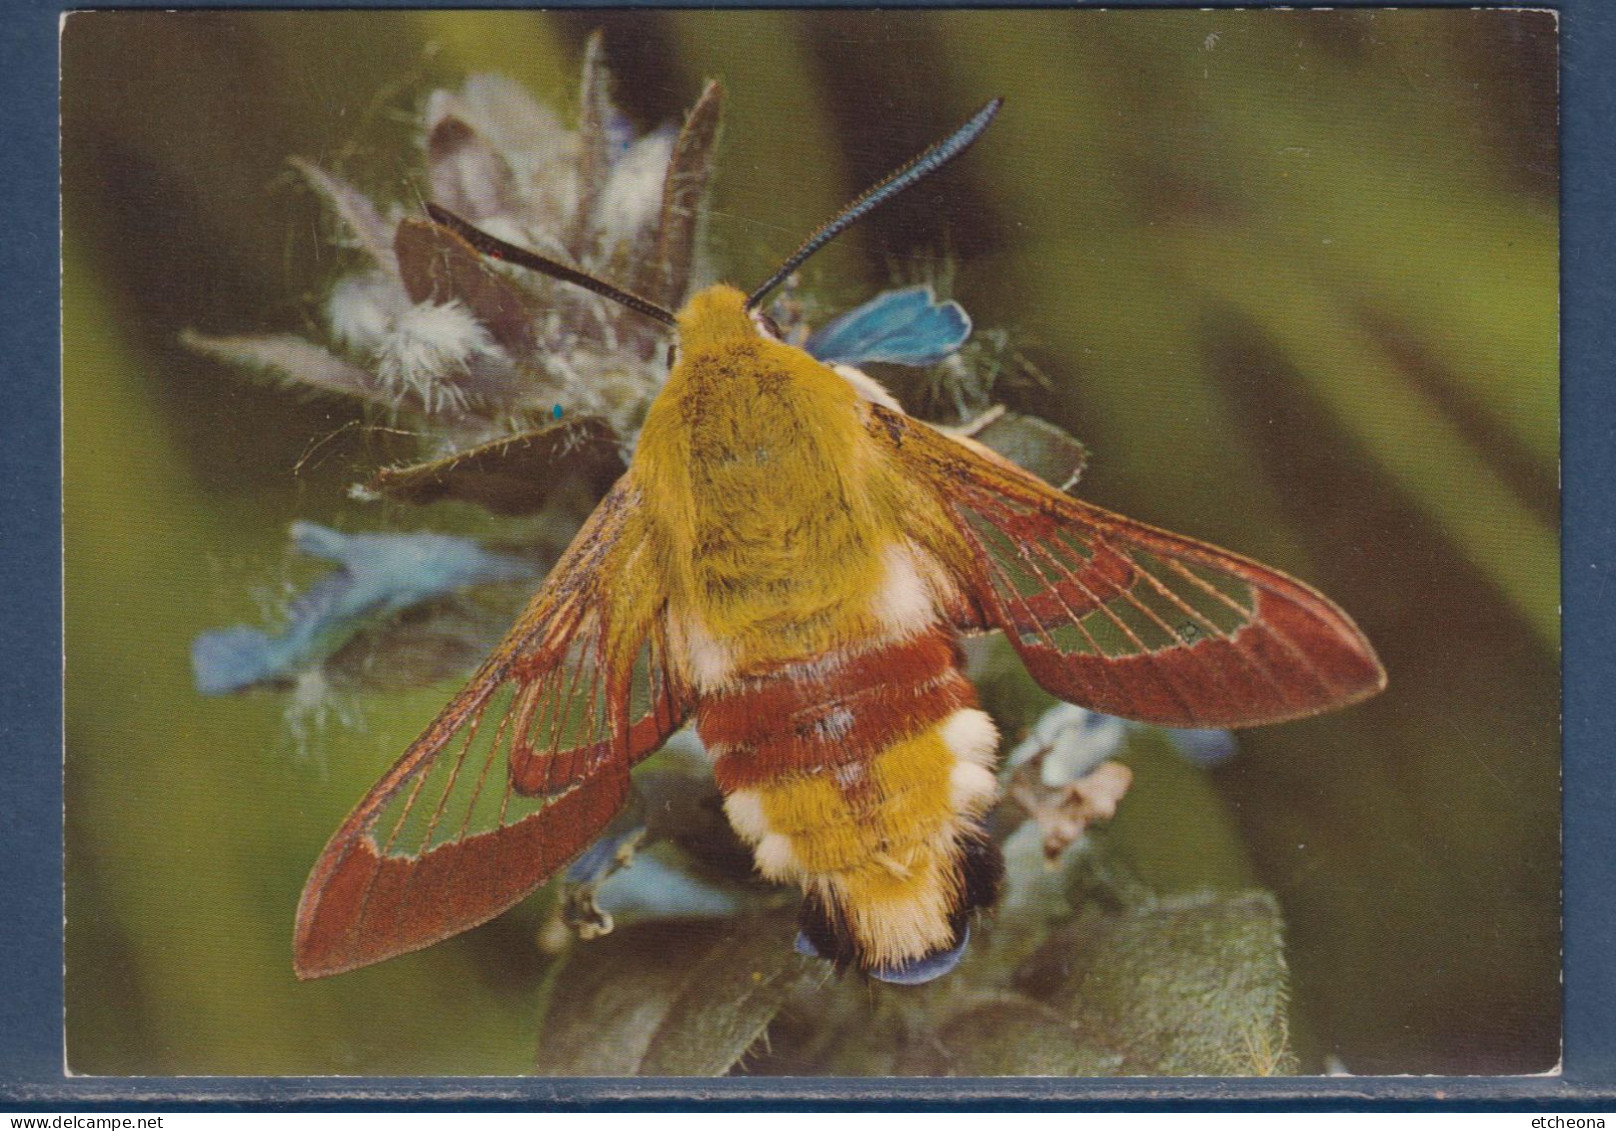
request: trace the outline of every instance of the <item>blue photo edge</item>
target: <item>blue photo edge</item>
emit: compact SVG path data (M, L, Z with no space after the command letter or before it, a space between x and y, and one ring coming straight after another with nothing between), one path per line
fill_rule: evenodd
M1608 799L1616 795L1616 761L1608 752L1616 721L1615 591L1604 575L1616 566L1616 446L1611 440L1616 394L1606 370L1616 351L1616 192L1616 155L1607 130L1616 108L1616 9L1595 0L1534 4L1561 12L1562 182L1562 379L1565 906L1565 1052L1561 1077L1236 1080L796 1081L594 1081L433 1079L141 1080L65 1077L62 1022L62 692L59 205L57 193L57 33L65 5L23 0L12 6L0 48L0 82L13 108L7 182L13 202L10 239L0 242L13 312L0 329L15 378L4 455L4 597L12 656L3 675L9 787L0 792L0 890L14 914L0 941L0 1106L15 1110L267 1107L333 1110L452 1104L457 1111L543 1105L582 1109L937 1107L961 1110L1030 1110L1103 1100L1108 1109L1236 1109L1335 1110L1380 1104L1419 1109L1445 1093L1445 1110L1596 1110L1616 1095L1616 894L1616 825L1609 820ZM230 0L213 0L207 7L246 7Z

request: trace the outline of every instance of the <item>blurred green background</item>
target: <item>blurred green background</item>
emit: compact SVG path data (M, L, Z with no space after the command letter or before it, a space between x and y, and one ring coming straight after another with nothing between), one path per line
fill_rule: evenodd
M337 269L317 200L288 172L287 156L307 155L398 201L419 171L408 114L427 90L476 71L501 71L568 112L584 37L602 27L620 104L645 128L678 117L710 75L727 82L726 128L708 229L713 262L752 284L845 199L956 124L993 93L1008 99L999 123L959 165L875 216L814 261L808 281L857 300L900 274L958 264L953 289L981 327L1010 329L1061 392L1011 397L1083 438L1095 454L1080 493L1101 505L1253 555L1316 584L1353 614L1380 650L1392 683L1377 701L1327 718L1251 732L1211 780L1257 876L1285 911L1301 1063L1316 1071L1332 1055L1355 1073L1503 1073L1548 1071L1559 1058L1557 167L1554 16L1541 11L819 12L314 13L74 13L63 35L67 665L67 1033L69 1067L79 1073L519 1073L530 1069L544 972L532 903L449 944L331 981L298 985L289 966L293 908L307 870L342 815L444 700L446 690L367 701L364 730L334 730L300 758L272 695L206 701L191 690L187 647L200 629L264 619L253 592L281 584L286 523L299 517L357 528L374 523L343 491L381 457L349 407L256 386L178 346L179 331L305 330ZM1164 808L1145 814L1157 875L1172 877L1176 829L1207 816Z

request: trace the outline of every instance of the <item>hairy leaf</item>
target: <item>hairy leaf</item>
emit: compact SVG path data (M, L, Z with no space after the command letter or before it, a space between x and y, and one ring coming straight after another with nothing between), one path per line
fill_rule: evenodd
M716 1076L731 1070L763 1032L788 997L825 977L824 965L801 958L791 947L795 912L783 911L773 915L715 922L681 920L640 923L576 948L558 974L541 1034L535 1071L544 1076Z
M580 476L601 494L624 471L616 435L606 423L594 417L579 417L546 428L491 442L437 461L379 471L366 487L395 501L425 504L451 499L475 503L496 514L515 516L537 513L549 498L554 487L569 476Z
M1017 978L1018 989L1066 1015L1079 1032L1096 1035L1122 1055L1119 1073L1162 1075L1272 1075L1296 1071L1288 1046L1287 981L1280 916L1274 898L1265 892L1187 894L1112 914L1086 913L1056 935L1024 965Z
M1008 996L956 1012L935 1032L933 1039L912 1044L898 1063L897 1074L966 1077L1024 1076L1087 1076L1115 1074L1121 1063L1121 1056L1089 1040L1060 1014L1030 1000Z

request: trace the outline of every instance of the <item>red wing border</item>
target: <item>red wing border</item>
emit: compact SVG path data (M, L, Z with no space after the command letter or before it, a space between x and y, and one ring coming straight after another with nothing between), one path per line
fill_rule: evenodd
M541 885L587 846L627 800L631 765L655 751L686 718L689 703L668 662L660 602L618 600L615 587L635 584L625 568L639 549L623 536L635 503L624 481L602 501L513 630L477 674L356 807L326 847L308 880L298 909L293 964L303 979L339 973L424 947L489 920ZM635 607L656 610L633 624Z
M1002 628L1038 684L1063 699L1109 714L1172 727L1244 727L1298 719L1355 703L1383 689L1386 676L1370 644L1349 617L1320 593L1276 571L1204 543L1153 528L1066 496L1004 460L945 436L924 424L879 406L870 406L871 429L905 469L923 476L938 493L970 559L955 565L975 607L962 617L961 629Z

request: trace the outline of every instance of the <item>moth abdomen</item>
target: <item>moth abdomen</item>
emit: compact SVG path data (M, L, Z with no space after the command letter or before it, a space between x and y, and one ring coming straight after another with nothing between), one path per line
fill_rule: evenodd
M822 883L807 888L800 911L798 948L802 953L831 961L839 969L855 967L880 980L901 984L921 984L951 971L964 956L970 936L970 922L976 912L989 909L996 902L1004 873L1003 859L998 847L975 821L965 821L949 854L953 859L950 876L944 878L943 890L949 894L946 937L922 952L898 959L870 947L858 928L859 910L834 883Z
M758 868L766 877L799 883L805 894L801 925L804 938L817 954L893 981L936 966L934 977L959 958L970 913L991 902L997 888L997 854L976 821L998 794L991 768L998 735L960 669L952 629L938 624L924 632L849 654L844 651L737 681L728 689L705 697L698 709L697 728L711 751L731 822L753 849Z

